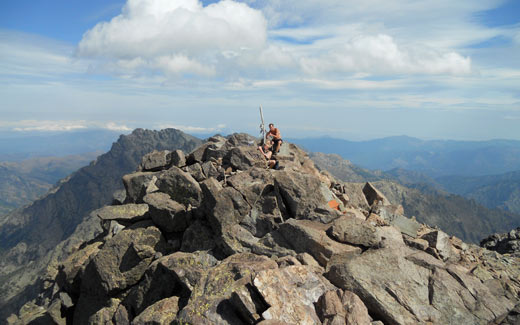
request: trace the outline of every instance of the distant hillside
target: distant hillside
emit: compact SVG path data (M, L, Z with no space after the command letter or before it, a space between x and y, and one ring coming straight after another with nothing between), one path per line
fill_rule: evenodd
M407 174L402 171L391 173L372 172L356 166L350 162L339 160L337 155L314 154L310 156L319 168L327 170L340 179L347 182L356 182L373 181L377 188L385 194L392 203L404 205L405 215L416 217L418 221L433 226L437 226L448 233L470 242L477 243L483 238L494 232L502 232L507 231L520 225L520 215L495 209L490 209L478 204L473 200L439 190L427 184L409 184L405 186L399 184L399 178ZM421 179L420 175L412 174L403 179L417 177Z
M80 223L88 216L89 212L111 202L114 191L124 188L120 177L135 170L143 155L154 150L179 150L190 151L200 144L201 140L174 129L167 129L160 131L137 129L129 135L121 136L108 152L100 156L96 161L72 174L68 180L42 198L25 208L16 210L0 218L0 319L9 314L25 300L23 289L28 295L32 292L28 286L49 262L49 253L63 240L69 237ZM53 253L59 257L60 252ZM17 295L16 300L10 300Z
M5 214L14 209L30 203L45 193L50 189L61 179L89 163L103 152L99 151L82 154L59 157L53 157L33 158L17 162L0 162L0 215Z
M448 176L437 178L436 181L444 187L447 191L461 195L473 199L489 208L497 208L516 213L520 213L520 171L516 171L499 175L492 175L476 177Z
M431 177L437 177L449 175L458 175L471 176L497 174L520 170L520 141L506 140L476 141L422 140L404 136L365 141L355 142L341 139L325 138L290 139L290 141L302 146L306 149L313 152L334 153L343 157L364 168L381 170L385 171L398 168L421 172Z

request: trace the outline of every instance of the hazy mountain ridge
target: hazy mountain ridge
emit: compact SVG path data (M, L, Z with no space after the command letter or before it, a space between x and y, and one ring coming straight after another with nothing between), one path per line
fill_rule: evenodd
M15 209L32 202L44 194L55 185L61 179L69 175L80 168L87 165L99 155L103 152L99 151L75 155L70 155L62 157L47 157L33 158L17 162L0 162L0 215L4 214Z
M1 284L0 303L6 312L5 304L28 284L32 283L41 269L49 262L46 257L62 240L67 239L87 216L90 211L110 203L115 190L124 188L120 177L135 170L143 155L153 150L180 149L190 151L201 143L201 140L173 129L155 131L136 129L132 134L120 137L108 152L100 156L88 166L82 168L74 173L64 182L41 198L24 208L19 209L0 217L0 274ZM26 267L30 260L34 265L30 268Z
M439 227L448 233L458 236L464 240L479 243L481 239L495 232L505 232L520 225L520 214L494 209L490 209L478 204L475 200L467 199L462 196L445 192L425 183L411 183L399 184L400 178L410 181L416 181L416 179L428 179L427 177L415 172L409 173L405 171L395 171L387 173L381 172L372 172L357 166L347 161L342 161L338 155L311 154L311 158L321 170L327 170L340 179L347 182L355 182L374 181L378 188L395 204L401 204L407 216L415 216L420 222Z
M364 141L350 141L341 139L323 138L290 139L295 143L300 145L309 151L338 154L344 158L351 161L355 164L367 169L387 171L396 168L401 168L421 172L433 178L449 175L456 175L475 176L505 173L520 170L520 141L510 140L470 141L438 140L422 140L404 136Z
M473 199L490 208L497 208L516 213L520 213L520 171L516 171L499 175L491 175L476 177L449 176L438 178L437 182L443 186L448 191Z

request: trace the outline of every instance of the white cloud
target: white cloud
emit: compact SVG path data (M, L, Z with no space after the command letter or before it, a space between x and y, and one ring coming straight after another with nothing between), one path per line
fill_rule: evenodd
M357 71L378 74L404 73L409 74L468 74L471 70L471 61L469 57L465 57L453 52L441 53L424 47L420 48L411 48L399 47L390 35L380 34L376 36L358 36L350 40L340 48L333 49L328 54L312 58L303 57L300 62L303 70L310 74Z
M104 127L105 129L113 131L131 131L132 129L125 125L120 125L113 122L110 122L104 125Z
M190 126L184 125L164 124L160 124L157 128L163 129L168 128L172 128L180 130L184 132L191 133L200 133L217 132L221 131L226 128L226 124L218 124L217 126L213 127Z
M101 57L114 60L130 69L141 67L161 70L167 73L179 74L188 73L206 76L214 75L215 64L219 57L225 57L231 53L239 53L246 49L263 49L266 39L266 22L261 12L251 8L244 4L229 0L223 0L204 7L198 0L128 0L121 14L115 17L109 22L100 23L85 33L78 47L77 53L81 57Z
M104 129L114 131L120 131L127 132L133 129L123 124L118 124L114 122L103 122L80 120L20 120L18 121L8 121L0 122L0 129L8 129L13 131L22 132L40 131L41 132L59 132L74 131L88 129Z
M87 128L86 121L56 121L34 120L23 120L11 124L18 125L12 128L15 131L71 131L83 129Z

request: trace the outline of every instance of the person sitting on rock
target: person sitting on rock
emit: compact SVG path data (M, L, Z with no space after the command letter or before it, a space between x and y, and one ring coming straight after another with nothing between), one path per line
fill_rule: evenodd
M278 128L275 128L273 123L269 123L269 131L266 135L266 137L272 136L273 147L272 150L274 154L278 153L280 149L280 147L283 141L281 135L281 134Z
M262 146L257 147L266 159L267 161L267 167L273 169L278 169L279 165L279 163L276 158L273 154L273 152L271 149L271 145L269 141L268 141Z

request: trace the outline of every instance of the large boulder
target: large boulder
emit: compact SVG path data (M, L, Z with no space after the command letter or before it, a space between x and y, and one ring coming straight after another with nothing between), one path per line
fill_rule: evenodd
M162 299L174 296L179 297L181 302L186 302L199 279L204 273L208 269L216 265L217 261L214 257L205 252L189 253L178 252L162 257L150 264L139 284L133 287L123 302L131 318L142 313L146 308Z
M191 218L191 211L187 211L185 206L171 199L169 195L161 192L147 194L142 200L149 205L150 214L149 214L154 223L162 230L166 232L180 232L185 230L189 226Z
M249 212L250 206L245 200L241 193L231 187L223 187L215 178L210 178L201 183L202 190L204 199L201 208L213 230L218 234L222 233L222 229L229 225L238 224Z
M326 266L329 258L334 254L345 253L356 255L361 253L361 248L340 243L328 237L326 231L330 226L321 223L305 220L299 220L291 219L280 225L280 228L272 234L276 243L281 246L292 249L297 253L302 253L306 252L313 256L321 266Z
M101 219L102 223L107 221L114 220L120 223L125 224L129 224L148 219L148 214L149 208L147 204L135 204L129 203L129 204L110 206L106 206L100 209L94 211L95 215Z
M331 227L327 231L328 235L340 242L354 245L358 245L366 247L378 247L381 241L380 235L375 227L357 218L347 217L341 217L333 222Z
M148 221L142 221L126 228L113 237L107 240L105 244L88 265L85 270L81 285L81 292L91 295L99 295L104 296L116 294L135 284L139 281L153 259L156 252L161 250L164 244L164 240L159 229L157 228Z
M241 146L230 149L226 155L223 159L224 164L231 166L235 170L246 170L252 167L266 168L266 162L265 158L261 153L256 146Z
M154 172L137 172L130 174L124 175L122 179L124 186L126 190L126 203L142 203L142 199L146 194L157 190L155 183L158 173Z
M177 321L180 323L197 324L241 324L248 319L251 324L255 322L255 314L260 315L267 307L260 297L246 288L251 287L254 275L263 270L278 268L276 262L266 256L244 253L234 255L227 258L218 265L210 269L202 275L193 290L187 305L179 312ZM250 301L250 304L239 304L231 297L239 291L243 297L239 301Z
M165 150L159 151L155 150L145 155L142 159L140 165L138 168L139 171L158 171L169 168L171 164L171 158L172 154L169 150Z
M202 192L198 182L188 173L181 170L180 168L173 166L159 175L156 184L160 191L169 195L171 199L186 206L190 205L195 207L200 204Z
M477 279L469 275L467 270L462 272L448 268L441 262L433 258L426 253L402 247L396 249L390 248L370 250L359 256L345 255L336 255L332 257L328 265L327 278L334 284L342 289L352 291L362 299L370 313L387 324L414 324L431 322L437 324L483 324L492 321L498 316L508 312L514 306L504 297L493 297L488 289Z
M335 198L331 191L321 183L320 179L314 176L293 171L287 171L283 170L277 172L274 176L274 183L277 190L280 194L283 200L287 212L291 218L301 219L316 220L325 223L329 222L337 218L341 215L338 211L330 209L328 202Z
M277 269L268 269L258 272L254 278L254 285L264 300L270 307L261 314L264 319L269 320L276 320L291 324L306 324L311 325L320 323L314 305L323 294L328 291L334 289L334 286L320 274L313 272L311 267L299 265L295 265Z

